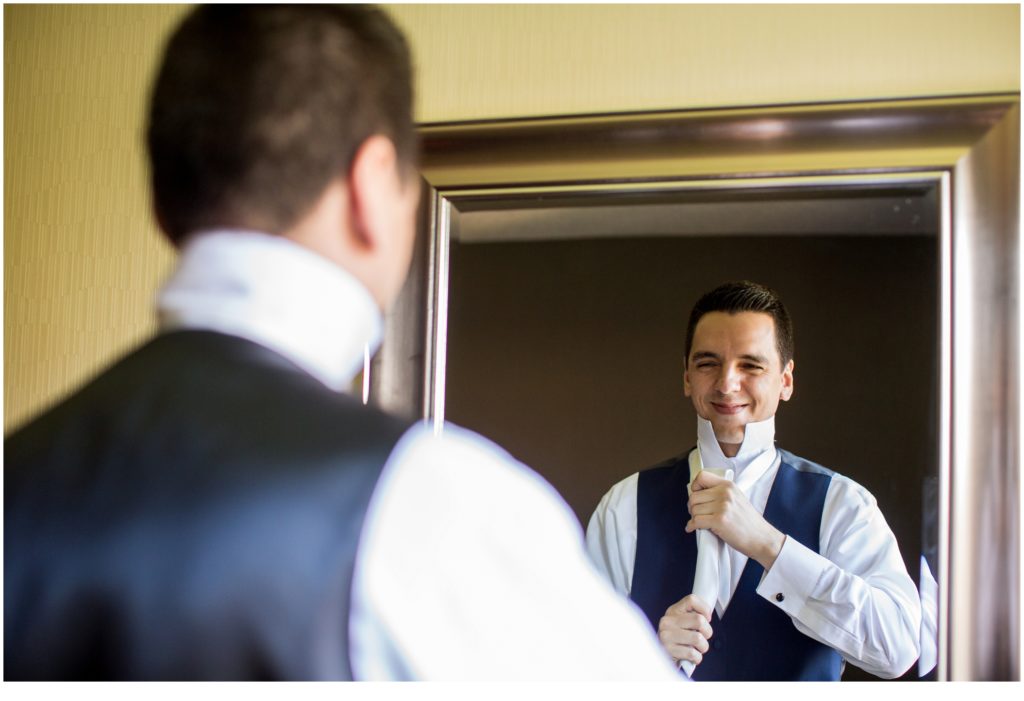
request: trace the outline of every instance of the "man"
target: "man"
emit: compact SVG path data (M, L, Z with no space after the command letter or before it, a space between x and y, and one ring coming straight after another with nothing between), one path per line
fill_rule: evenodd
M11 437L5 444L5 672L8 679L679 679L678 674L637 611L616 595L589 565L575 518L549 485L485 440L450 426L443 436L364 407L346 393L408 271L419 188L415 172L410 60L404 39L382 12L358 6L207 6L192 11L170 40L153 91L147 127L154 202L158 222L180 251L179 266L157 298L161 333Z
M793 334L789 314L775 293L753 282L726 283L702 296L691 312L687 329L684 389L698 415L698 446L690 452L620 481L603 497L589 523L587 540L590 556L616 588L642 607L669 653L696 680L838 680L847 661L883 678L899 677L917 660L921 605L894 538L871 494L856 482L774 446L774 421L779 402L789 400L794 390ZM713 534L698 545L697 531Z

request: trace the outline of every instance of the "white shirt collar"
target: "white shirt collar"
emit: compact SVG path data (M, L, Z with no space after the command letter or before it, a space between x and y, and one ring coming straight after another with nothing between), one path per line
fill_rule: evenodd
M704 468L719 470L733 470L737 484L744 489L755 482L773 463L776 451L774 444L775 427L774 416L759 422L748 423L745 428L743 441L736 456L732 458L725 456L716 437L711 423L698 415L698 446L700 453L700 458Z
M210 330L245 338L280 353L336 391L346 391L363 364L365 346L372 354L379 345L382 333L382 314L368 290L347 271L318 254L283 237L253 231L217 230L194 234L183 247L176 270L158 294L157 305L161 330L195 329Z

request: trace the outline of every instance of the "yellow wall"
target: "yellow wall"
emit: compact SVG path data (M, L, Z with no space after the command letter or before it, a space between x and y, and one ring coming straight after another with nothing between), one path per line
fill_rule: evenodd
M1019 5L660 5L401 5L388 7L410 36L420 69L419 116L424 122L516 116L766 104L1019 90Z
M418 67L418 119L429 122L485 118L1013 91L1019 91L1019 5L956 5L751 6L674 5L404 5L388 7L410 37ZM153 293L174 259L150 220L141 138L147 87L164 36L186 8L178 6L4 6L4 428L10 430L152 330L150 308Z
M8 6L4 10L4 431L67 391L153 328L149 310L152 294L174 258L162 241L150 217L142 136L147 84L159 54L161 38L182 9L159 6Z

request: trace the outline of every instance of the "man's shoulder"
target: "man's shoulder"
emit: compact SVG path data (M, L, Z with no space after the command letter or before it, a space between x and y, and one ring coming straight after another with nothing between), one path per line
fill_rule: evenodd
M557 492L542 476L491 440L473 431L446 421L443 430L437 433L428 422L422 421L413 424L404 434L391 457L391 462L397 465L407 465L421 476L429 474L429 480L446 488L470 493L476 489L542 492L549 496L557 496Z
M62 397L42 407L14 428L5 438L5 458L16 464L22 457L46 447L52 447L54 431L71 421L80 425L82 417L89 417L93 424L102 413L100 408L104 402L116 406L129 404L129 398L124 390L136 388L147 375L139 371L139 358L145 356L156 339L151 337L138 345L123 352L73 388ZM158 377L160 373L150 373L154 377ZM83 436L75 436L79 442Z
M838 477L843 477L839 473L810 460L796 455L786 450L779 448L778 450L781 460L781 464L786 465L795 470L802 473L821 475L829 478Z
M807 475L816 475L829 480L829 488L836 498L842 500L857 500L867 505L874 504L876 500L868 489L851 478L845 475L780 448L778 451L781 457L781 464L787 465L798 472Z
M488 535L501 542L517 537L521 530L504 528L509 523L520 523L529 513L530 529L542 522L574 535L578 523L569 506L555 488L539 474L490 440L474 432L447 422L439 434L425 421L411 426L400 439L390 455L377 490L379 509L386 523L407 522L409 513L423 513L434 520L420 522L421 534L450 526L462 528L469 522L474 530Z
M177 331L155 336L121 356L64 399L40 413L5 437L5 458L15 464L43 461L63 453L78 454L87 437L92 444L113 443L136 445L180 441L180 436L190 436L189 450L212 446L217 456L225 453L216 446L230 446L230 455L252 452L268 459L294 454L316 459L343 448L357 451L372 445L376 452L389 451L414 422L364 405L357 397L334 391L277 352L245 339L210 331Z

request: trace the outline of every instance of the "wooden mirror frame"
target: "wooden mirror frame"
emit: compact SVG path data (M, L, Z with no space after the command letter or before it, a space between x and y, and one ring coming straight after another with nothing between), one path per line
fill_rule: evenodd
M838 187L914 182L935 183L940 189L940 278L939 549L938 679L946 680L1019 680L1020 563L1019 206L1020 179L1019 94L547 118L421 125L424 184L421 234L410 279L386 322L385 344L375 358L371 380L373 401L389 409L434 421L437 432L443 424L449 238L453 213L477 200L500 201L540 195L600 197L667 190Z

